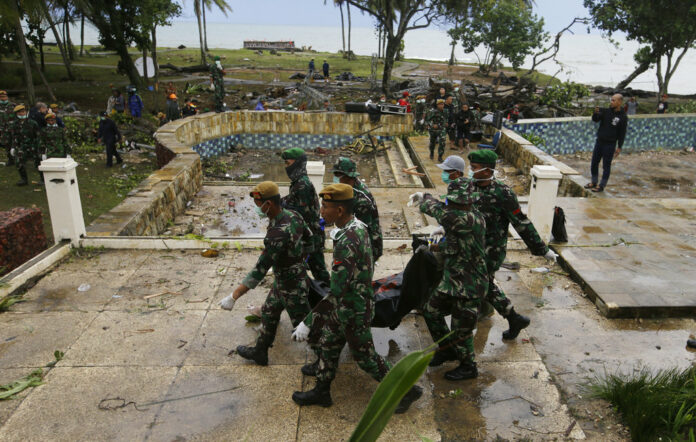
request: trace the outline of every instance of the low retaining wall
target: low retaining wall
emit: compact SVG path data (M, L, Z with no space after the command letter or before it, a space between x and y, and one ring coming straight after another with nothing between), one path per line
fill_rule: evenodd
M577 171L569 166L557 160L537 147L511 129L502 128L501 135L496 151L511 164L522 171L526 174L530 174L530 169L535 165L549 165L554 166L560 170L563 176L562 180L559 184L558 196L582 197L595 196L583 188L589 181L585 178Z
M627 151L653 150L657 148L668 149L681 149L688 146L696 146L696 114L674 114L654 115L633 115L628 118L628 128L623 148ZM518 123L508 126L518 133L525 134L531 133L544 139L545 146L537 146L545 152L552 154L567 154L582 151L591 151L595 143L598 124L591 121L591 117L579 117L575 118L561 118L520 120Z
M0 212L0 275L9 272L45 250L47 242L43 226L41 210L34 208L30 209L24 208L14 208L8 211Z

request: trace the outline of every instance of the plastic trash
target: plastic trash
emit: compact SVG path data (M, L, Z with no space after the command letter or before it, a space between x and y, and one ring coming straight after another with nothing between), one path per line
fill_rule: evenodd
M535 267L537 268L532 268L531 271L533 273L538 273L542 274L549 273L550 271L550 269L546 267Z
M77 290L80 292L84 292L88 291L91 287L91 285L87 283L84 283L80 285Z

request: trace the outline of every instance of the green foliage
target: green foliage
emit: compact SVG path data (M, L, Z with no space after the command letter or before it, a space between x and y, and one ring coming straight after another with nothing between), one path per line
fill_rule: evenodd
M21 296L8 296L0 300L0 312L3 312L8 311L11 306L17 303L23 302L25 301L21 299Z
M77 145L94 141L94 132L98 127L98 121L94 119L85 120L85 119L66 116L62 118L65 125L67 139L70 144Z
M539 135L532 133L519 133L520 137L521 136L535 145L535 146L540 147L546 146L545 140Z
M390 370L385 378L381 381L361 417L349 440L351 442L357 442L376 441L389 421L398 404L403 397L424 373L434 354L429 348L422 351L414 351L403 358Z
M9 384L4 385L0 385L0 400L4 400L11 399L13 396L30 387L34 387L42 384L43 374L42 369L36 369L26 376Z
M658 371L654 373L646 369L629 374L614 374L595 378L589 388L592 395L609 401L620 412L625 424L629 427L633 441L676 440L694 440L694 430L696 426L696 366L684 370L674 369Z
M696 113L696 100L688 100L690 101L679 103L670 103L670 107L669 109L670 113Z
M590 91L588 87L582 84L572 82L568 81L563 83L547 87L539 98L539 103L545 105L554 104L563 107L569 107L573 101L590 95Z
M526 57L542 46L549 36L544 30L544 21L532 12L531 8L519 0L487 0L471 10L457 26L448 32L451 37L461 43L467 53L474 52L479 45L485 45L486 53L483 59L479 58L479 67L481 71L487 73L496 68L503 58L508 59L515 69L519 68Z
M106 181L106 185L111 187L115 193L121 195L125 195L134 188L150 174L144 173L129 173L126 175L116 175L109 177Z

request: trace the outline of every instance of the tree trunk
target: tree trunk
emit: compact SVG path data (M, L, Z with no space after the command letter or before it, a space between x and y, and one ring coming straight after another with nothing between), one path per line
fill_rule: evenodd
M81 29L80 36L81 40L80 47L80 56L82 57L84 54L84 39L85 19L84 14L82 14L81 19Z
M27 89L27 99L29 104L32 105L36 102L36 98L30 64L30 58L27 51L26 43L20 19L21 19L19 10L17 0L10 0L11 7L16 15L15 30L17 40L25 71L25 81Z
M385 37L387 38L386 47L384 63L384 67L382 83L382 92L386 95L388 95L389 89L389 82L391 78L392 68L393 68L395 56L399 46L400 38L390 36L388 33Z
M128 46L122 38L117 41L117 47L116 51L120 58L121 63L123 68L131 83L137 87L141 85L142 83L141 77L139 75L133 61L130 56L128 52Z
M347 14L348 18L348 43L347 47L348 53L348 60L352 60L351 45L351 29L352 27L350 9L350 4L346 3Z
M455 64L455 54L456 40L453 39L451 45L452 47L451 52L450 59L448 63L451 67L452 66Z
M342 48L344 55L346 50L345 36L345 32L344 19L342 7L342 3L339 3L339 7L341 19L342 33Z
M201 14L202 0L194 0L195 2L194 8L195 10L198 25L199 37L199 41L201 56L201 64L207 64L205 47L203 37L203 31L201 18Z
M41 71L33 58L34 57L29 57L29 60L32 67L34 69L38 72L40 78L43 84L46 89L48 94L51 101L57 101L52 89Z
M38 33L39 37L39 44L40 64L40 70L41 72L45 72L45 56L43 48L43 44L44 40L43 33L40 32Z
M382 38L382 27L380 26L378 30L378 50L377 55L378 59L381 58L381 54Z
M72 71L71 64L70 60L66 52L65 46L61 40L58 30L51 16L46 3L45 0L41 2L44 16L48 23L52 31L63 60L67 73L69 81L74 81L75 79L74 75Z
M382 50L382 57L385 58L386 58L386 51L387 37L387 33L386 29L384 30L383 31Z
M651 63L647 62L641 64L627 77L623 80L617 84L616 89L624 89L638 76L649 69Z
M149 82L148 79L147 58L147 50L144 46L142 53L143 51L143 77L145 86L148 86Z
M159 67L157 57L157 50L156 29L156 25L153 24L153 27L151 32L152 46L152 56L154 68L154 86L155 92L158 92L159 84ZM159 112L159 103L156 93L154 102L155 112Z
M74 47L71 40L70 33L70 19L68 7L66 5L65 10L64 24L65 28L65 43L68 55L70 60L74 62Z
M208 52L209 50L207 40L207 31L206 10L206 6L202 1L201 4L201 10L203 22L203 27L204 43L205 51Z

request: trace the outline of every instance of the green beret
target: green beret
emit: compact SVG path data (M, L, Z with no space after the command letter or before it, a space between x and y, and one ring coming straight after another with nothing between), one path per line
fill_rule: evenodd
M454 203L465 205L470 205L476 202L480 198L480 194L477 192L470 192L465 188L458 186L449 190L446 196L447 200Z
M328 201L340 202L349 201L353 199L353 190L352 186L346 184L339 183L335 184L332 184L326 187L321 191L320 190L319 195L323 200Z
M215 61L219 61L220 60L220 56L215 56L214 59Z
M255 199L266 200L278 195L279 195L279 188L274 182L270 181L265 181L258 184L254 187L250 193L250 196Z
M470 163L475 163L482 164L491 165L495 166L498 156L494 151L486 149L481 149L470 152L468 156Z
M346 157L339 157L336 164L333 165L332 173L340 173L350 177L354 178L360 175L357 171L357 167L355 162L350 159Z
M283 160L294 159L298 159L305 155L305 153L303 149L299 148L292 148L284 151L281 156Z

